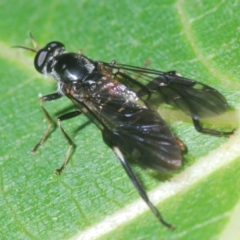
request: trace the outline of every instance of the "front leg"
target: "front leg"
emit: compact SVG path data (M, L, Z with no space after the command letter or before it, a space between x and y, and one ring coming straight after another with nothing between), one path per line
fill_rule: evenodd
M82 112L78 110L76 111L70 112L63 115L59 117L58 118L57 123L58 121L58 125L63 135L67 141L69 145L66 155L65 159L61 167L55 170L56 175L57 174L61 174L61 173L64 169L68 163L70 159L70 157L75 148L75 145L72 140L69 136L65 131L61 125L61 123L62 121L70 119L75 117L81 114Z
M53 127L55 128L55 124L52 118L49 114L47 110L44 108L43 103L47 101L51 101L56 100L62 97L62 95L58 93L53 93L51 94L50 94L40 97L40 100L39 98L41 108L45 116L49 123L49 124L44 133L41 139L40 140L32 150L32 153L35 153L38 149L44 142L47 138L50 132Z

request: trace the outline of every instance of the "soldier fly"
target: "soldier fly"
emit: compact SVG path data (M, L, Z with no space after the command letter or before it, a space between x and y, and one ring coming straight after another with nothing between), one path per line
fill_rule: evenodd
M34 63L36 70L43 75L51 75L57 82L57 92L40 97L40 104L49 124L41 139L32 151L36 152L39 146L43 144L55 123L43 105L47 101L57 100L63 96L67 97L76 105L76 110L58 117L57 122L62 133L68 142L69 146L64 163L56 172L60 174L68 163L74 144L61 125L61 121L75 117L83 113L100 129L104 142L113 150L134 186L153 213L164 226L173 230L174 226L165 221L158 210L149 199L146 192L126 159L130 158L147 167L160 171L174 170L182 166L182 151L183 145L180 139L176 138L155 108L159 104L166 103L178 108L191 117L196 130L203 133L218 135L229 135L233 132L224 132L203 128L200 122L201 118L219 115L228 110L228 104L224 97L215 89L199 82L182 77L174 71L165 72L122 64L117 64L114 60L110 63L92 60L81 53L69 53L65 51L65 46L60 42L54 41L39 49L35 40L31 37L35 48L16 46L25 49L36 52Z

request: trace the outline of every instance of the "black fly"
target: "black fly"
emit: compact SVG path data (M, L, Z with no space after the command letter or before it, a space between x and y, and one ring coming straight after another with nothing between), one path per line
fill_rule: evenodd
M195 81L181 77L175 72L164 72L127 65L118 64L114 61L110 63L92 60L80 53L67 53L63 44L57 41L48 43L44 48L40 49L32 38L35 49L16 46L36 52L34 63L36 70L41 74L53 76L58 84L57 92L40 97L40 103L43 111L50 124L43 135L40 141L33 150L34 153L45 140L49 134L54 122L44 107L43 102L55 100L65 96L72 100L78 110L61 115L57 121L61 131L68 142L69 146L65 160L61 168L57 169L56 173L60 174L68 163L74 143L61 126L61 121L72 118L84 113L94 122L101 131L104 142L113 149L130 179L140 195L160 222L171 230L175 227L165 221L158 210L149 199L143 187L125 158L130 158L147 167L160 171L174 170L182 166L182 158L181 154L183 146L182 142L174 136L168 126L155 109L160 103L166 103L179 108L191 117L197 131L217 135L228 135L233 132L222 132L203 128L199 119L218 115L225 112L228 108L227 100L215 89Z

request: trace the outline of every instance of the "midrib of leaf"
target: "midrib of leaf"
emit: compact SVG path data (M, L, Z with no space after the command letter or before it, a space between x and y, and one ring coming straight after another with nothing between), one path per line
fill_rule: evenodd
M240 232L239 225L240 207L240 200L236 205L234 209L232 211L229 217L229 222L226 226L225 228L220 235L219 239L224 240L230 240L228 239L235 240L239 240Z
M197 60L202 63L202 64L206 69L209 73L211 75L218 79L223 85L229 87L227 88L232 88L233 86L232 82L230 81L229 80L229 76L225 76L224 72L221 72L213 66L211 61L202 54L201 48L197 45L197 41L193 33L191 28L191 24L195 21L201 17L199 15L197 19L191 19L187 18L187 14L184 10L184 0L178 0L175 5L177 10L178 16L181 23L183 33L189 45L192 49ZM216 11L219 6L225 3L225 1L221 1L214 7L216 8L211 9L209 13L212 12ZM236 82L234 82L234 89L240 89L240 84Z
M33 57L27 57L25 53L23 52L27 51L27 50L16 48L13 46L6 45L4 42L0 42L0 56L5 59L10 61L20 66L21 66L22 69L26 69L29 73L29 74L33 74L37 77L37 73L33 66ZM33 56L35 56L34 52L33 54L32 52ZM15 47L17 44L16 42Z
M240 133L238 132L229 138L230 139L218 148L212 151L206 156L200 159L194 164L179 174L176 175L171 179L167 182L161 184L161 186L156 188L152 190L148 193L151 199L155 204L159 204L168 198L178 193L182 192L191 187L206 177L215 172L221 168L226 166L235 160L240 154L239 141L240 143ZM106 234L117 229L121 225L126 224L134 219L138 218L143 212L149 210L146 206L141 199L140 199L128 205L123 209L107 217L102 221L79 233L71 239L73 240L88 239L96 239L100 238ZM234 215L235 216L239 211L238 207L237 210L219 217L223 218L228 217L235 219ZM223 229L224 236L227 236L228 232L228 228L232 229L230 224L230 226L226 226L226 234ZM240 229L235 227L235 235L240 235ZM191 228L199 228L203 225L201 224L198 226L194 226ZM208 221L216 221L216 219L212 219ZM181 236L181 231L177 234ZM194 229L189 229L186 231L190 231ZM208 225L208 222L203 223Z

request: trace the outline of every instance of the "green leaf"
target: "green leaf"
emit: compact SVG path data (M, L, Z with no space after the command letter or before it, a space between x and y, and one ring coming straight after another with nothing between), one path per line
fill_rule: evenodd
M35 155L31 154L31 150L40 138L47 125L38 103L38 94L47 94L55 91L55 81L39 75L33 67L34 53L10 47L18 45L32 46L27 32L31 31L41 47L51 40L58 40L65 44L68 51L83 51L89 58L109 62L114 59L121 63L143 66L148 58L151 62L150 68L166 71L176 70L184 76L207 84L219 90L227 99L233 110L223 116L214 119L206 120L205 124L214 129L232 129L238 127L240 76L239 28L240 24L239 11L240 6L239 1L167 1L156 2L146 1L64 1L4 1L0 2L0 30L1 34L0 49L0 77L1 81L0 96L1 100L0 137L1 150L0 161L0 181L1 185L0 204L1 239L67 239L77 236L81 239L235 239L240 235L238 224L240 199L239 184L240 135L237 131L232 137L217 137L200 134L195 131L190 119L177 111L162 108L158 110L164 116L176 135L186 144L188 151L184 156L184 167L174 174L164 174L145 169L133 163L133 168L143 183L166 220L178 227L173 232L160 225L151 212L147 209L121 167L115 155L103 142L100 131L84 116L63 122L64 129L74 140L77 147L67 168L61 176L54 175L53 170L62 164L68 145L58 128L54 131ZM57 101L46 103L45 106L54 119L73 106L69 100L63 99Z

